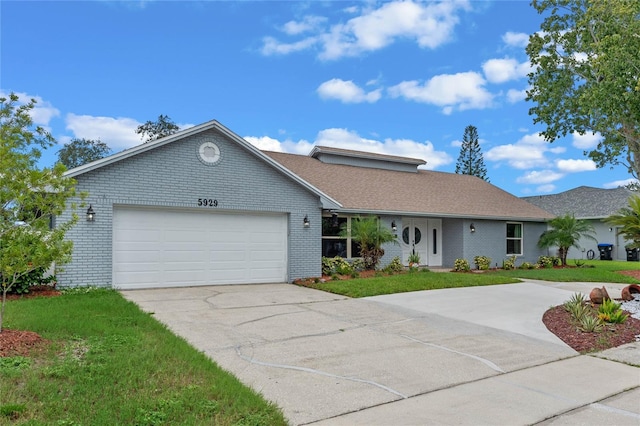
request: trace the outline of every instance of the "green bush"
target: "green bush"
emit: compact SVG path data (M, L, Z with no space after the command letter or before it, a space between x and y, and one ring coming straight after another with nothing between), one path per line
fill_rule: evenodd
M463 259L459 258L455 260L454 265L454 271L457 272L466 272L470 271L470 267L469 262L465 259Z
M540 256L538 259L538 265L543 268L551 268L554 266L560 265L560 259L554 256Z
M511 270L515 269L516 258L518 258L514 255L512 256L510 256L507 260L503 261L503 269L506 270Z
M44 268L38 268L26 274L21 276L11 288L8 292L8 294L24 294L29 293L30 287L38 285L54 285L56 281L56 277L54 275L45 277L46 269Z
M399 257L397 256L391 260L391 262L382 270L386 273L392 274L401 272L405 269Z
M527 269L527 270L531 269L535 269L536 265L529 262L523 262L519 267L519 269Z
M322 271L323 275L327 275L331 276L338 275L351 275L354 271L354 269L350 263L345 259L341 257L337 256L333 258L322 257Z
M619 304L610 299L604 299L598 310L598 318L603 321L609 323L624 323L628 316L621 308L621 304Z
M479 270L487 270L490 268L491 262L491 258L484 256L475 256L474 259L474 263Z

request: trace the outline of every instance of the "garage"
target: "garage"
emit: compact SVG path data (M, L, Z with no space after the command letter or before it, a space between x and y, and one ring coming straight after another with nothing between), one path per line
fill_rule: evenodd
M283 282L287 282L287 214L251 214L234 212L206 211L182 209L136 208L125 206L114 206L113 217L113 286L122 289L136 289L145 288Z

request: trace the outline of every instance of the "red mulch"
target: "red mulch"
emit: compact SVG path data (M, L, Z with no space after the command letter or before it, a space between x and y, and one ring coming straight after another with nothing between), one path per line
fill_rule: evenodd
M27 356L34 350L46 346L49 342L36 333L31 331L14 330L3 328L0 334L0 357ZM40 297L52 297L59 296L61 292L50 286L34 286L30 287L30 292L22 295L17 295L13 294L7 295L7 301L29 298Z

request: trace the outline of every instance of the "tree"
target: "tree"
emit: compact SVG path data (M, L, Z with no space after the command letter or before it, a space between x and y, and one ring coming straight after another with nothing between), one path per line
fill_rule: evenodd
M558 247L558 251L562 266L566 266L567 254L571 247L581 248L578 241L582 238L585 238L596 241L594 228L590 223L584 220L578 220L573 215L567 214L567 215L555 217L548 222L551 228L541 234L537 245L541 248Z
M541 25L541 31L531 36L527 47L527 51L533 70L529 75L530 88L527 92L527 100L537 104L528 111L534 118L534 123L544 123L547 127L541 133L549 143L569 134L601 133L602 138L596 148L587 153L600 168L606 165L624 165L634 177L638 178L640 167L640 51L640 1L634 0L534 0L533 6L540 14L549 13Z
M397 243L395 234L389 228L381 226L377 217L372 216L360 217L352 218L351 223L351 228L347 229L345 223L341 229L340 236L346 238L350 235L352 240L360 244L360 254L364 261L365 269L370 270L375 269L380 259L384 254L384 250L381 246L386 243L392 242Z
M2 291L2 302L0 308L0 333L2 328L7 293L20 278L34 271L49 268L55 261L57 265L69 262L73 243L64 239L65 234L77 220L76 216L64 223L59 223L51 230L50 221L52 215L60 215L65 210L68 199L76 195L74 180L63 175L66 169L60 162L51 168L38 169L37 161L40 157L42 150L53 145L54 141L51 135L39 126L34 126L29 113L34 107L35 100L17 107L19 97L11 92L8 98L0 97L0 284Z
M640 196L634 195L628 199L628 206L621 209L615 214L604 219L605 222L612 225L620 227L619 233L623 235L625 239L633 242L627 246L630 248L640 248Z
M74 138L68 143L57 153L59 162L63 164L69 169L103 158L109 155L112 150L104 143L99 140L81 139Z
M137 127L136 133L140 134L145 143L171 135L179 131L179 127L166 115L160 115L156 122L148 121L144 124ZM146 140L144 139L146 134Z
M487 171L484 162L479 143L477 128L469 124L465 129L459 156L456 165L455 173L471 175L478 177L488 182L489 180L486 175Z

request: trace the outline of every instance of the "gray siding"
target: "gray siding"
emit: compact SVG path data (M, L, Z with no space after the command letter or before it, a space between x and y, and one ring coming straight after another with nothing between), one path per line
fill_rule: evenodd
M473 269L474 265L473 258L477 256L486 256L492 259L491 265L501 267L503 261L509 257L506 253L506 221L455 219L443 219L443 266L453 268L456 258L465 258ZM537 248L537 242L541 233L546 229L546 223L530 222L515 222L523 224L523 254L517 257L516 266L526 262L535 263L540 255L545 255L546 251ZM469 227L473 222L476 231L472 234Z
M321 239L321 208L319 198L254 155L247 149L212 130L153 149L76 177L79 189L89 193L86 204L92 204L96 214L96 222L90 223L85 221L86 206L77 210L80 220L67 236L74 242L73 260L57 275L61 286L91 285L108 286L112 285L112 218L114 205L163 206L174 208L219 210L245 212L279 212L288 214L289 242L288 250L289 264L288 279L320 275ZM199 160L198 147L204 141L214 141L221 149L221 160L215 165L206 165ZM197 206L197 198L215 198L219 203L217 208ZM307 214L312 226L304 229L302 220Z

